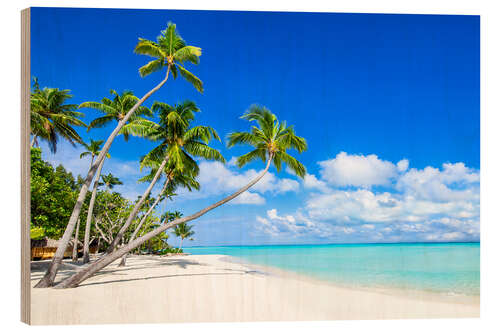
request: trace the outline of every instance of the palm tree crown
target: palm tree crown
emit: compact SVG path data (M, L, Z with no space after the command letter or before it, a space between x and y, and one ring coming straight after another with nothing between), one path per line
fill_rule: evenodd
M47 141L50 150L55 153L57 149L58 140L60 136L67 140L74 146L78 143L83 142L80 136L72 126L79 126L88 127L80 118L83 114L75 111L78 105L70 104L66 104L66 101L72 97L69 90L60 90L56 88L46 88L40 89L37 79L35 77L30 101L31 115L31 133L34 137L34 143L37 137Z
M160 120L158 124L151 122L135 133L148 139L155 141L160 141L160 144L141 159L141 168L145 166L150 167L153 169L158 168L158 163L168 156L168 163L165 169L169 171L184 173L187 170L196 176L198 172L198 167L196 162L193 157L200 157L209 160L224 162L226 161L219 151L207 145L211 139L221 140L213 127L205 126L200 126L190 127L191 123L194 119L194 113L200 111L197 107L194 102L187 101L177 105L171 106L165 103L157 102L153 103L152 110L158 112Z
M99 154L102 147L102 145L104 141L102 140L96 140L90 139L90 144L88 144L84 142L82 142L82 144L86 149L87 150L80 154L80 159L90 155L91 157L91 166L95 156ZM110 157L109 153L105 156L108 158Z
M156 59L151 61L139 69L139 73L143 77L160 70L166 66L172 73L174 80L179 74L194 86L199 92L203 92L203 84L201 80L193 74L184 68L184 63L188 62L197 65L202 52L200 47L186 45L186 43L178 33L175 24L169 22L166 29L162 31L158 37L156 42L141 38L133 51L138 54L147 55Z
M120 95L114 90L109 91L113 97L112 99L104 98L99 102L88 101L83 103L78 106L80 108L91 108L104 113L104 115L93 120L89 125L89 130L92 128L101 128L113 121L121 121L132 107L139 101L139 98L134 95L132 91L125 91ZM142 116L152 116L152 111L148 108L144 106L139 106L136 112L128 119L127 124L124 125L118 134L123 134L125 140L127 141L131 132L132 131L143 123L144 119Z
M305 139L296 135L292 126L287 127L286 122L279 122L274 114L264 107L253 104L241 118L248 120L257 122L257 126L253 126L249 132L235 132L228 135L228 146L231 147L237 144L247 144L253 146L255 149L237 158L237 165L241 167L257 159L261 159L264 162L270 159L278 171L280 171L284 163L300 177L303 178L306 173L306 168L296 159L287 153L287 149L294 149L301 153L307 149L307 144Z
M106 187L109 190L113 189L115 185L122 185L123 183L116 177L110 173L107 175L102 175L101 178L103 183Z
M176 236L182 238L180 239L184 239L192 236L196 232L192 231L193 226L188 225L186 222L184 222L179 224L174 228L173 232Z

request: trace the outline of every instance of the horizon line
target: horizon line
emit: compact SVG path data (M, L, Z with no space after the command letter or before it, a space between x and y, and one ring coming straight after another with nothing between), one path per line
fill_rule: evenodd
M250 244L228 245L202 245L188 246L184 246L184 248L209 247L237 247L244 246L248 247L267 246L294 246L329 245L375 245L398 244L476 244L474 243L480 244L480 240L476 241L449 241L447 242L443 241L439 241L431 242L433 241L426 242L422 241L398 242L382 242L350 243L319 243L321 244L314 243L292 244L291 243L283 244L278 243L272 244Z

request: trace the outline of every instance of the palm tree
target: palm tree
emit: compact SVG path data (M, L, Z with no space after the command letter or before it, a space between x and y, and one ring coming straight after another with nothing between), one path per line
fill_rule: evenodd
M123 183L116 177L110 173L107 175L102 175L101 180L102 178L103 185L105 185L106 189L108 192L114 188L114 186L119 185L123 185Z
M167 67L167 75L170 70L175 80L179 74L196 88L199 92L203 92L203 82L193 74L183 67L185 62L189 62L193 64L198 64L201 53L201 48L194 46L188 46L176 31L176 25L172 23L168 23L167 29L162 31L156 42L141 38L135 48L135 53L145 55L156 58L140 68L138 73L143 77Z
M181 238L180 243L179 250L178 252L182 251L182 244L184 239L192 236L196 233L192 230L193 226L188 225L186 222L182 222L184 223L177 224L174 229L173 231L174 235Z
M285 122L280 123L275 115L264 107L254 105L241 117L251 122L256 122L258 126L252 126L250 132L238 132L230 134L228 146L231 147L237 144L246 144L254 147L252 151L238 158L237 163L240 167L256 159L263 159L266 164L265 169L255 178L246 185L234 193L223 199L191 215L179 218L160 226L129 243L111 254L102 257L92 264L79 270L73 275L62 281L55 287L60 288L75 287L101 269L105 267L124 254L130 251L152 238L181 223L194 220L235 198L253 186L264 177L272 163L279 172L285 163L289 168L301 178L305 177L306 169L299 161L286 152L290 149L294 149L301 153L307 149L306 139L296 135L292 127L287 127Z
M89 187L94 177L99 164L103 161L113 141L130 118L147 99L164 85L168 79L171 70L175 80L178 72L199 91L203 92L203 85L200 79L199 79L180 65L188 62L194 64L198 64L201 53L201 48L193 46L188 46L182 38L177 32L175 24L168 23L166 30L162 31L156 42L140 38L135 48L135 53L151 56L157 59L143 66L139 69L139 73L143 77L153 72L158 71L166 67L166 73L164 79L157 85L142 97L127 113L118 123L116 127L110 135L89 171L81 188L71 216L68 222L65 232L60 240L58 248L43 278L37 283L35 287L49 287L53 285L57 272L62 261L65 250L69 242L77 221L79 217L82 205Z
M90 139L90 144L88 144L84 142L82 142L82 144L86 150L80 154L80 159L81 159L87 156L91 156L91 159L90 166L92 166L94 159L99 153L102 145L104 141L102 140L96 140ZM107 154L108 156L107 157L109 158L109 154Z
M31 92L30 107L31 111L30 115L31 119L30 124L32 137L31 146L38 145L38 138L40 138L48 143L50 149L54 154L57 149L57 145L60 135L74 146L78 143L82 143L82 139L72 126L79 126L88 127L85 123L79 119L83 114L75 111L78 107L73 104L66 104L67 100L73 97L70 93L70 90L60 90L56 88L46 88L40 89L37 78L34 78L33 91Z
M78 260L78 242L79 234L80 218L77 223L73 244L72 259L73 262L77 262Z
M90 259L89 257L90 235L91 225L94 207L98 186L100 185L99 180L101 176L101 173L104 162L104 158L98 167L97 172L96 180L94 183L91 197L88 209L85 228L84 242L83 255L83 264L88 263ZM95 157L100 153L101 147L104 141L100 140L95 141L91 139L89 144L82 143L87 150L80 155L80 158L91 155L91 167ZM109 152L105 157L110 158ZM78 224L77 227L78 230Z
M192 191L193 188L199 191L200 185L195 179L198 173L198 170L186 170L185 172L181 173L175 170L165 170L165 174L167 178L162 189L146 213L142 217L140 222L137 226L130 238L129 242L133 241L149 215L150 215L160 201L166 198L170 198L178 187L181 186L188 189L188 191ZM152 169L150 174L139 180L142 181L147 181L153 179L156 173L156 169ZM175 217L178 215L167 215L166 217L162 216L159 221L169 222L171 217ZM127 255L126 253L122 258L119 266L125 266Z
M220 140L216 130L208 126L200 126L190 127L191 123L194 119L194 113L200 111L194 102L188 101L174 106L158 102L153 103L152 110L159 113L159 124L149 121L149 124L144 126L145 128L131 132L154 141L160 141L160 144L143 157L141 161L141 167L145 166L153 168L158 168L150 184L142 196L143 199L139 200L125 223L110 246L107 248L107 253L114 251L119 242L132 222L135 218L145 199L149 194L165 168L174 172L182 172L186 170L197 170L197 164L193 157L200 157L207 160L213 160L225 162L224 157L215 149L208 146L210 140L215 139ZM159 166L158 161L162 161Z
M139 100L131 91L125 91L120 95L114 90L110 90L110 94L114 96L113 99L104 98L99 102L88 101L80 104L78 108L91 108L104 113L104 115L93 120L89 125L89 130L95 128L101 128L114 121L119 122L124 119L130 109L132 109ZM142 116L152 116L152 113L150 109L144 106L139 106L134 114L130 117L125 125L120 130L119 134L123 134L125 141L128 141L131 130L141 126L144 119Z

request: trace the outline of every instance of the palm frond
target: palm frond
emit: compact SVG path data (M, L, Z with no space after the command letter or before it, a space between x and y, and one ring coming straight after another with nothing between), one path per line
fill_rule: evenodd
M251 162L257 159L261 159L264 163L266 160L266 151L265 149L261 149L257 148L259 149L255 149L248 153L238 157L236 162L238 167L242 167Z
M200 140L208 144L209 142L212 138L217 140L220 141L220 138L217 133L216 130L211 127L207 126L195 126L187 131L184 135L184 141L187 142L193 140Z
M139 68L139 72L141 77L144 77L163 68L165 64L163 57L162 59L159 59L153 60L149 62L145 65Z
M306 174L306 170L305 166L296 159L290 155L285 152L279 152L277 153L276 153L273 159L273 164L277 165L276 164L277 160L281 166L281 162L283 162L298 176L302 178L304 178L305 174Z
M193 46L186 46L174 52L174 60L179 61L177 62L183 63L187 61L192 63L196 65L199 64L199 57L201 56L202 52L201 48Z
M225 159L219 151L201 142L191 141L184 144L184 148L187 152L194 156L201 157L207 160L211 160L218 161L224 163L227 161Z
M232 132L234 133L230 133L227 137L227 145L228 147L232 147L238 144L246 144L251 145L255 147L258 143L259 141L257 137L254 134L246 132Z
M79 105L78 107L79 109L84 108L90 108L103 112L107 114L111 114L116 113L116 110L110 106L106 104L97 102L89 101L88 102L84 102Z
M200 79L190 72L183 67L181 65L177 64L178 69L181 76L189 82L201 93L203 93L203 83Z
M88 129L89 130L93 128L101 128L105 126L109 123L117 119L116 118L114 115L110 114L109 114L95 119L89 124Z
M157 58L165 58L166 56L158 44L150 40L139 38L139 40L134 49L134 53L144 55L146 55Z

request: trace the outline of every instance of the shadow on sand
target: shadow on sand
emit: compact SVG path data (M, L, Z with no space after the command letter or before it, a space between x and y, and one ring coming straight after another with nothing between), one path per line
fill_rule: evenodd
M110 276L126 276L128 271L136 271L167 266L176 266L185 269L191 266L206 266L208 265L184 258L175 258L147 257L140 261L134 260L134 257L130 257L127 261L127 266L123 267L118 267L114 265L96 273L93 277L97 277L105 275ZM79 287L82 287L94 285L115 283L165 278L182 277L192 276L227 275L266 274L255 270L244 270L224 268L222 272L193 273L191 274L177 274L154 276L141 277L128 279L120 279L103 281L87 282L82 283ZM88 264L84 265L81 261L77 262L73 262L69 260L65 260L61 265L57 275L56 284L62 280L72 275L75 271L92 263L92 261ZM37 280L41 279L51 261L46 259L45 261L39 261L31 262L31 268L32 274L31 281Z

